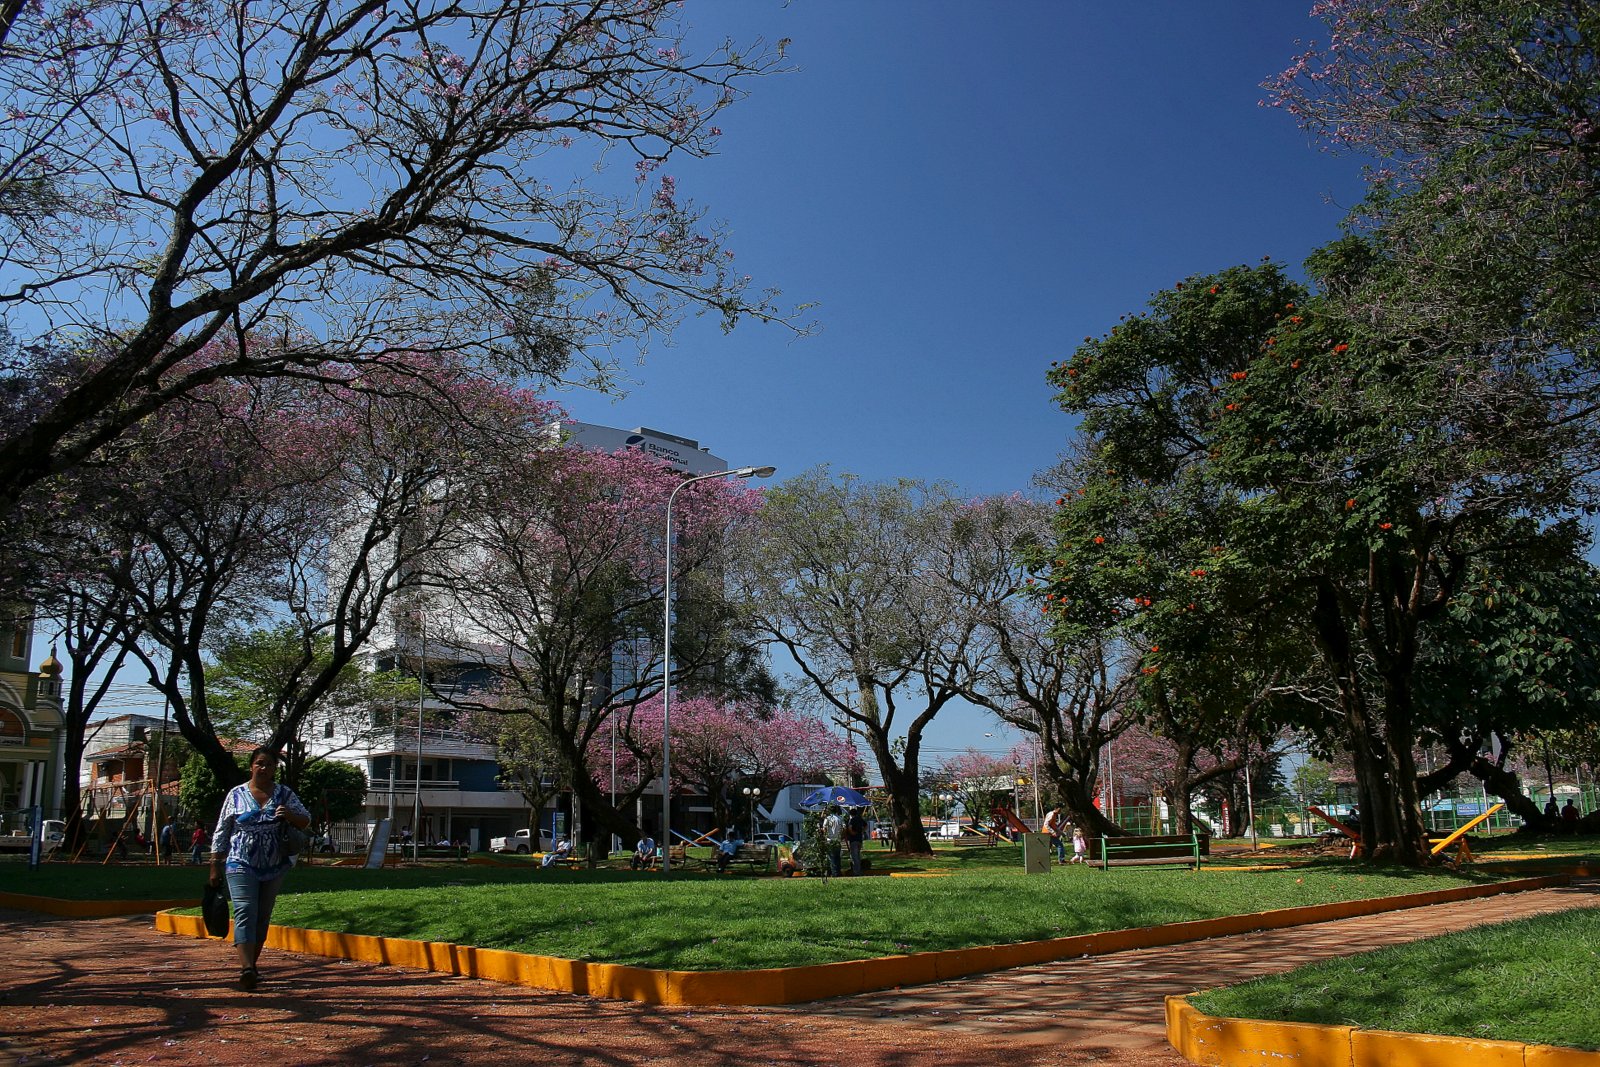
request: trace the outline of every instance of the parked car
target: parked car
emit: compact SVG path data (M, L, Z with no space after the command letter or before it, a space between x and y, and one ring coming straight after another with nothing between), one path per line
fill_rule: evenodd
M792 843L792 839L787 834L769 833L758 833L751 839L750 844L759 845L769 845L773 846Z
M509 837L500 837L492 838L490 845L490 852L513 852L522 854L531 853L535 832L530 829L523 829L517 831Z
M64 839L65 822L63 820L47 819L42 821L41 851L47 853L59 847ZM0 836L0 851L8 851L25 852L31 850L32 834L30 829L20 829L8 834Z

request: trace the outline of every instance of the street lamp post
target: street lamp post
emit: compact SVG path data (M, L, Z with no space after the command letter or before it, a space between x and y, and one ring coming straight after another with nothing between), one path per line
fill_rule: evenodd
M755 786L746 786L742 791L747 800L750 812L750 839L754 839L756 832L756 807L762 792L760 788Z
M425 616L419 609L419 665L418 669L419 689L416 751L417 755L412 832L412 860L418 862L421 831L421 806L423 735L427 681L426 663L427 643Z
M673 608L672 599L672 553L673 537L672 510L677 494L687 486L697 482L728 477L744 478L755 477L768 478L776 471L773 466L747 466L687 478L674 487L669 496L666 511L663 664L663 765L661 781L662 795L662 841L663 853L662 872L664 876L670 874L671 841L670 764L670 721L672 669L671 646Z

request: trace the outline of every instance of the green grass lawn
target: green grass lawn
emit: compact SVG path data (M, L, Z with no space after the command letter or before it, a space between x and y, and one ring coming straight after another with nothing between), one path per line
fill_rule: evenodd
M1048 876L1023 876L1016 848L943 849L931 859L874 855L879 868L950 869L952 876L935 878L781 879L687 871L672 877L626 871L540 870L530 861L505 867L428 865L379 871L315 866L291 871L273 919L285 925L469 944L574 958L690 970L805 965L902 953L1032 940L1341 900L1409 893L1486 880L1490 877L1330 863L1279 871L1054 868ZM203 877L200 869L51 865L32 873L14 866L0 882L9 891L84 898L164 898L196 895Z
M1523 919L1303 967L1286 974L1208 992L1190 998L1196 1009L1211 1015L1356 1026L1379 1029L1520 1041L1600 1051L1600 1018L1592 999L1594 976L1600 969L1600 909L1585 909Z

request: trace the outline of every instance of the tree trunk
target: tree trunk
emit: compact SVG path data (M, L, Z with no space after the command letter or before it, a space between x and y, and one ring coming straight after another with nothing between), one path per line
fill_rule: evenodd
M1317 641L1336 684L1348 734L1346 739L1355 771L1360 813L1361 853L1367 860L1422 864L1420 816L1413 802L1409 816L1403 811L1405 794L1415 795L1415 773L1411 765L1407 710L1402 699L1393 710L1398 713L1401 738L1386 736L1371 714L1337 594L1325 583L1319 586L1312 619ZM1392 750L1399 741L1405 743L1405 758L1397 759ZM1403 766L1408 780L1403 788L1398 781Z
M1498 796L1510 811L1523 819L1525 829L1546 832L1555 832L1561 828L1560 819L1549 819L1540 807L1524 791L1519 775L1492 761L1452 737L1446 741L1453 762L1466 762L1471 773L1483 783L1486 790Z
M892 816L895 826L895 851L931 856L932 849L921 821L920 786L917 774L911 769L918 748L908 736L905 767L894 759L888 736L882 729L869 726L864 732L891 801Z
M1192 809L1192 788L1190 770L1193 764L1195 746L1187 739L1174 740L1175 756L1169 780L1162 791L1175 818L1175 832L1181 834L1192 833L1193 814Z
M1093 802L1092 794L1079 777L1068 774L1056 774L1049 776L1073 825L1083 829L1086 837L1114 836L1127 836L1127 831L1103 815Z

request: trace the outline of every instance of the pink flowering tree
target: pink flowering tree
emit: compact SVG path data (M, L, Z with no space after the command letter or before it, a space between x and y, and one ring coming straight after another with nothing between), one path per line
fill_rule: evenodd
M356 0L300 5L282 0L229 4L119 0L7 0L0 8L0 305L22 338L0 440L0 512L10 511L28 488L83 461L167 403L220 378L336 374L417 352L453 353L509 380L609 380L615 345L669 331L685 311L716 313L728 327L743 317L777 318L771 294L754 292L715 226L668 168L674 160L710 155L719 141L721 113L780 61L774 48L728 43L697 55L676 0L496 0L492 3ZM50 361L35 341L69 335L87 360ZM199 365L191 357L210 347L228 355ZM261 331L278 338L270 348L245 343Z
M784 785L815 780L825 775L853 774L861 765L853 744L841 737L821 717L751 699L720 700L704 695L672 702L672 788L710 798L715 824L725 830L750 816L741 788L758 786L768 798ZM630 710L612 709L627 720L624 745L626 751L619 768L619 779L627 784L660 780L662 704L654 700ZM610 771L609 750L601 745L590 749L589 769L596 781L606 781Z
M987 822L998 805L1015 807L1014 798L1026 764L1021 764L1010 755L998 756L970 748L940 761L930 777L930 784L935 790L952 794L969 820Z
M634 720L660 698L665 555L663 541L667 498L683 476L644 452L630 450L611 455L569 448L543 447L509 459L489 480L487 506L467 525L462 549L436 561L434 615L448 630L450 642L489 668L497 682L493 701L460 694L456 703L476 710L537 717L564 766L571 769L571 787L585 819L584 832L632 836L639 829L584 768L618 716L620 736L631 739L639 730ZM674 680L682 688L711 684L739 643L722 585L723 543L759 506L760 494L724 480L698 483L678 495L674 510Z
M325 698L404 593L418 585L433 554L454 552L463 515L484 498L470 455L488 465L496 447L550 416L552 410L523 393L502 388L460 363L413 353L389 367L319 380L218 381L184 401L159 409L118 446L116 466L80 468L61 495L65 532L77 546L76 570L62 570L64 584L116 590L125 619L137 621L145 640L123 645L146 668L152 685L170 702L177 728L225 784L242 778L211 712L206 683L210 654L227 633L269 617L300 635L301 657L281 665L281 684L260 718L269 725L261 742L280 748L294 744L307 715ZM474 412L470 420L448 417L453 406Z

